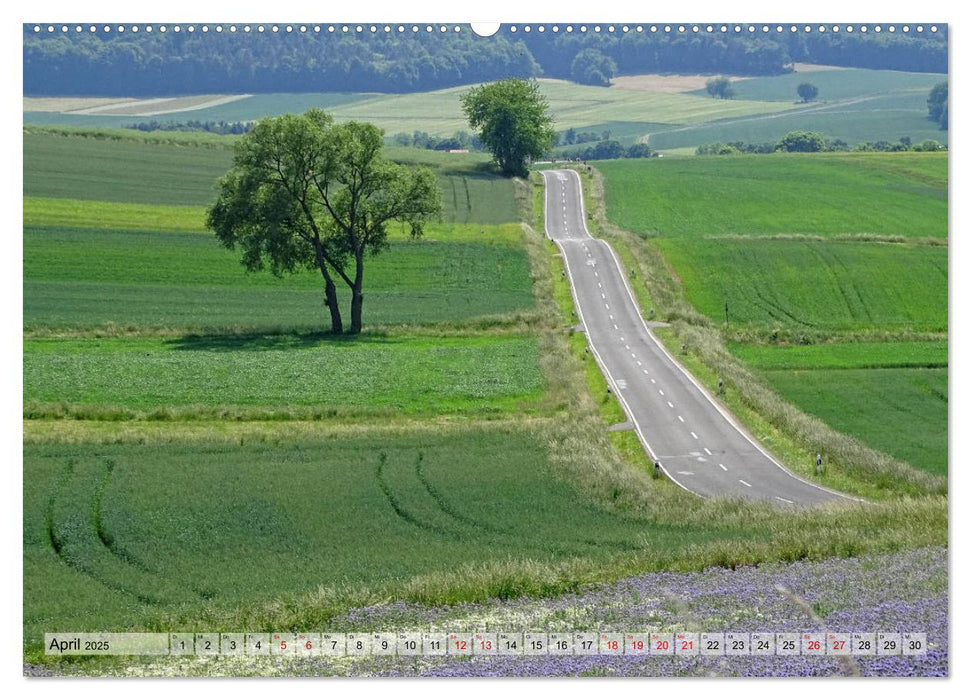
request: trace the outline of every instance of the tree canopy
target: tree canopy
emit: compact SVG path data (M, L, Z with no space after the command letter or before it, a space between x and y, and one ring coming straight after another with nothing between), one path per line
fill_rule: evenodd
M242 248L242 264L251 271L267 269L278 276L304 268L319 270L324 284L324 300L330 314L332 332L344 332L335 279L343 281L351 290L351 334L362 330L364 265L367 254L377 254L387 246L387 227L393 220L409 226L412 236L421 236L425 221L441 212L441 196L434 173L426 167L410 168L388 161L382 156L383 132L372 124L352 122L337 124L324 112L314 108L302 115L289 114L262 120L236 144L232 169L220 180L218 199L208 211L207 226L228 249Z
M793 61L857 67L946 73L948 69L946 25L935 32L889 34L832 32L695 34L636 32L513 33L506 28L487 40L470 32L326 32L229 31L228 25L209 25L209 32L68 32L33 32L33 25L23 26L23 78L25 95L161 95L299 92L410 92L477 83L500 78L546 76L572 79L573 64L580 53L591 48L613 61L621 74L660 72L747 75L770 75L788 72Z
M461 99L464 113L481 141L492 153L496 163L504 174L511 176L524 176L528 173L527 160L540 158L552 148L555 133L547 99L541 94L537 81L511 78L475 87L464 94Z
M815 99L818 95L819 90L816 86L807 82L798 84L797 89L797 93L803 102L809 102Z
M928 115L931 120L937 122L943 130L948 128L948 84L944 82L935 85L931 90L927 99L928 111Z
M825 150L825 141L821 134L816 132L796 131L790 131L781 139L778 145L778 150L790 152L818 152Z
M709 79L706 83L706 90L708 94L715 98L726 99L730 99L734 96L735 92L728 77L722 76Z
M617 63L611 58L603 54L599 49L587 48L578 52L571 65L571 78L578 83L597 86L609 86L617 70Z

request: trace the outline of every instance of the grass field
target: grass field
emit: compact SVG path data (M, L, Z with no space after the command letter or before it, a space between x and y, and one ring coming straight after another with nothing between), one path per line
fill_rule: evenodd
M904 368L939 368L948 366L948 349L946 340L932 341L839 343L814 345L762 346L735 344L729 346L734 354L751 366L766 370Z
M215 183L231 165L232 150L150 144L133 139L128 141L110 141L43 134L24 134L24 196L30 196L150 204L179 205L209 205L216 199Z
M44 197L23 197L23 222L25 229L36 227L59 227L138 231L205 232L206 207L144 204L131 204L123 202L103 202L91 200Z
M184 121L188 119L223 121L246 121L289 112L302 112L311 107L322 107L340 120L369 121L384 129L387 135L418 130L439 136L449 136L459 130L468 130L468 124L461 110L460 97L470 86L463 86L429 92L405 94L299 94L257 95L210 108L152 117L160 121ZM609 89L579 85L559 80L541 80L541 89L548 100L558 128L583 127L614 120L650 123L687 123L734 116L769 113L794 107L773 101L718 100L692 95ZM24 112L24 123L118 127L149 118L123 117L108 115L76 115L45 112Z
M24 397L27 405L65 404L89 410L126 408L138 412L195 407L211 414L214 409L244 407L285 410L298 407L314 407L318 412L345 413L353 409L395 413L496 413L542 397L543 388L536 341L530 337L502 336L433 338L400 336L334 340L324 336L193 336L173 338L40 339L24 341Z
M946 368L929 369L771 370L763 372L771 386L786 399L840 431L860 438L873 447L934 474L946 475L948 467L948 425L947 418L948 372Z
M797 86L805 81L815 85L819 90L816 102L825 102L893 93L921 93L926 101L927 94L935 84L947 81L947 75L886 70L855 69L854 68L828 71L794 72L782 75L747 78L732 84L737 99L763 101L802 102L797 93ZM702 96L708 95L703 88L692 93Z
M719 322L724 322L726 302L731 325L749 324L810 329L844 330L881 328L944 332L947 328L947 247L848 241L816 241L743 239L659 239L658 244L680 277L688 301L702 313Z
M811 514L699 503L653 482L597 471L597 485L619 503L632 498L638 506L608 505L567 478L548 429L479 425L391 432L364 427L350 434L275 433L203 438L93 440L71 443L28 440L25 450L24 551L26 581L45 583L25 599L24 630L27 649L36 653L40 632L52 629L250 629L329 629L329 621L351 605L390 600L418 600L431 604L580 590L597 580L611 579L628 570L690 569L707 564L757 561L766 556L788 559L886 549L905 529L915 541L933 540L939 523L938 505L914 501L905 508L878 505L841 512L841 528L824 530Z
M931 87L947 78L941 75L879 70L851 69L752 78L735 82L736 100L712 100L704 90L672 93L668 87L657 90L636 90L583 86L560 80L541 79L541 89L549 101L558 131L570 128L599 132L609 128L624 144L645 138L658 150L697 146L704 143L739 140L758 143L774 141L793 129L816 130L851 143L882 140L896 141L906 135L916 142L930 137L946 143L948 132L938 130L926 117L926 97ZM246 121L288 112L301 112L313 106L323 107L339 118L376 122L389 135L400 132L426 131L436 136L450 136L456 131L469 129L459 106L459 96L469 88L465 86L430 92L401 95L331 93L256 95L213 107L153 117L161 121L209 120ZM74 126L122 127L140 118L105 115L83 115L24 111L24 123L43 125L58 124ZM819 99L811 105L799 104L794 87L805 80L820 87Z
M947 154L906 153L902 154L854 154L721 156L605 162L597 165L606 178L608 213L612 222L624 229L639 233L669 237L694 237L706 235L807 234L828 236L844 234L877 234L914 238L947 236Z
M28 133L24 135L24 195L30 198L55 198L152 205L209 205L216 199L216 180L224 174L232 163L231 138L209 137L204 143L224 147L203 147L146 141L139 132L121 133L114 139L87 138L46 133ZM389 157L430 166L437 171L443 194L443 220L448 222L493 224L518 221L517 206L511 181L486 171L487 158L479 154L451 154L398 148L388 150Z
M100 327L105 325L168 328L211 329L220 327L321 329L327 319L318 272L306 271L280 279L268 273L247 273L233 252L221 247L211 235L25 226L24 232L24 322L27 329ZM370 324L428 324L529 311L533 304L528 261L521 247L519 226L430 227L428 241L397 241L369 262L366 313ZM342 290L345 305L349 295Z
M841 343L805 346L757 346L734 344L729 347L735 355L760 372L784 398L843 432L858 436L872 446L931 473L946 475L948 461L947 438L948 429L947 340L921 342Z
M929 138L944 144L948 143L948 131L939 129L927 116L927 90L854 98L832 103L807 105L797 111L776 113L763 116L743 117L685 126L663 128L651 131L649 142L652 148L663 150L688 147L693 148L706 143L742 141L757 144L778 142L787 132L795 130L815 131L830 139L841 139L851 145L865 142L888 141L895 144L901 137L909 137L914 144Z
M433 434L241 445L191 443L136 446L74 445L27 447L24 514L25 572L28 581L45 580L42 594L26 598L25 631L33 644L50 623L61 629L114 629L151 624L183 607L197 613L213 602L224 608L282 595L314 591L322 582L358 586L513 558L547 561L573 556L605 558L644 542L646 521L619 516L595 505L551 473L546 453L527 433L482 428ZM652 539L683 544L710 535L716 528L650 526Z

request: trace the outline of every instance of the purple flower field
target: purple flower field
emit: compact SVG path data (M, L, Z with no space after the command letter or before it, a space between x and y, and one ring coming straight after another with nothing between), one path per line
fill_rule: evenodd
M693 573L654 573L631 578L584 593L541 600L524 599L433 608L398 603L355 610L332 624L334 630L566 631L571 630L629 631L756 632L926 632L929 652L924 656L852 657L852 664L842 666L836 657L785 656L703 657L565 656L527 657L475 657L399 659L376 657L332 668L323 660L309 660L303 672L360 676L829 676L857 673L866 676L946 676L948 672L948 646L947 549L929 548L896 554L729 569L714 569ZM796 601L778 590L781 585L812 607L812 615Z
M521 631L686 632L925 632L928 652L922 656L843 657L827 656L610 656L318 657L170 657L156 661L142 660L126 666L59 668L55 675L166 676L518 677L602 676L655 677L692 676L798 677L855 675L893 677L948 676L948 565L946 548L933 547L894 554L726 569L713 569L691 573L655 573L633 577L581 593L546 599L526 599L437 607L398 603L355 609L331 622L326 631L351 632L517 632ZM24 675L46 675L46 668L25 665Z

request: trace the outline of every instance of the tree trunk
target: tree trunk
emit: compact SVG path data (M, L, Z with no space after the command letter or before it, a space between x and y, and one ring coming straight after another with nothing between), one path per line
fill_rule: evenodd
M363 286L363 251L359 251L356 256L356 272L354 284L352 288L351 313L351 322L350 333L357 334L361 332L362 328Z
M351 312L351 322L350 333L355 334L360 333L362 329L362 316L363 294L357 285L352 291Z
M318 266L325 283L325 303L330 312L332 325L331 332L335 334L343 334L343 324L338 301L336 287L331 276L328 271L321 244L318 238L314 243L315 255Z
M335 334L339 334L343 333L343 325L336 291L336 287L332 279L327 279L325 283L325 302L330 312L332 325L331 332Z

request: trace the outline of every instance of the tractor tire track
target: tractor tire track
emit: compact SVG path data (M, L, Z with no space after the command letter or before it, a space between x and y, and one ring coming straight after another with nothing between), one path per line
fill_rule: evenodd
M108 551L125 563L147 573L158 575L158 572L149 567L132 554L123 549L107 529L101 516L103 496L115 467L115 462L109 458L105 463L105 474L96 492L93 507L93 524L98 538Z
M58 509L61 498L72 479L78 478L77 462L70 458L52 492L45 518L48 538L54 552L64 564L109 589L132 597L143 604L155 606L185 601L181 594L167 596L158 592L170 589L157 573L117 546L108 544L114 539L105 529L101 517L101 507L103 494L114 468L113 460L106 460L104 473L97 485L89 508L72 507L65 503L66 513L59 516ZM138 585L122 582L104 572L105 566L131 572L140 580ZM102 567L97 566L99 556L107 558L101 560ZM86 563L84 559L90 559L94 563Z
M517 533L509 528L501 528L481 522L462 513L449 503L442 493L430 482L424 472L423 465L423 453L419 453L415 466L416 475L430 496L444 513L459 522L505 540L517 537ZM605 547L627 551L639 551L643 548L630 542L619 542L603 541L592 539L576 539L578 540L564 542L555 549L558 554L570 553L574 554L580 551L575 545L581 545L598 549Z
M67 465L52 494L48 506L48 512L46 516L48 536L52 547L59 559L68 567L90 578L109 589L132 597L141 603L156 606L166 602L156 596L147 594L119 583L101 575L94 569L85 565L69 552L70 542L63 537L63 527L59 528L56 522L56 508L59 495L74 475L76 464L75 460L68 460Z
M477 530L482 530L491 534L508 536L513 533L507 528L499 528L483 523L463 514L451 505L440 491L431 484L423 470L423 453L419 452L415 465L415 470L417 477L429 495L443 513L457 521L472 527Z
M403 507L384 477L384 468L388 456L381 452L375 474L378 485L396 515L406 522L420 529L428 531L449 539L462 539L455 533L432 523L427 522L415 516Z

